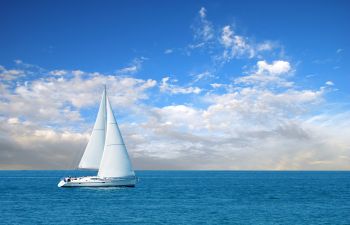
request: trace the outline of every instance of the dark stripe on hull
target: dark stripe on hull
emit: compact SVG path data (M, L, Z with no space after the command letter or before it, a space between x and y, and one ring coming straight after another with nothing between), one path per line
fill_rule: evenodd
M87 187L92 188L107 187L128 187L133 188L136 186L134 185L117 185L113 186L109 185L101 186L82 186L78 185L80 186L60 186L63 188L82 188Z

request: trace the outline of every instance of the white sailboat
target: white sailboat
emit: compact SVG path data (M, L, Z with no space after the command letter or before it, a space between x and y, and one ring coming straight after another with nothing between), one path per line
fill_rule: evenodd
M110 187L121 186L134 187L136 183L136 177L120 131L112 110L110 103L106 94L106 87L103 92L99 109L93 130L90 138L80 162L78 167L82 169L98 169L98 173L97 176L76 177L68 177L64 178L58 183L58 187Z

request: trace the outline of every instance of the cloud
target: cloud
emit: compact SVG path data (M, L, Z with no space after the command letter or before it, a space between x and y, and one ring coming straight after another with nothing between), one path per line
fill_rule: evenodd
M200 18L205 19L206 15L206 9L203 7L201 7L201 9L199 11Z
M130 65L124 68L118 70L117 72L121 74L133 74L137 72L141 69L142 65L142 63L148 58L142 57L138 58L133 59L133 60L130 64Z
M350 144L346 139L348 128L338 136L334 131L338 125L347 121L342 127L350 123L349 117L344 116L340 119L325 126L334 116L325 116L321 122L314 120L312 114L314 108L321 104L324 93L322 90L290 90L279 92L275 92L271 90L251 87L236 90L235 92L217 95L207 93L204 100L210 104L205 108L197 108L186 105L176 105L148 108L147 113L147 121L140 126L136 124L123 127L128 130L125 134L136 133L143 133L142 137L126 135L127 143L132 143L131 147L135 161L146 168L197 169L275 169L279 170L288 169L318 169L322 168L333 169L349 169L349 149ZM338 145L336 150L330 146ZM152 162L152 166L146 164Z
M64 71L70 76L64 77L59 76L49 77L43 77L21 83L17 83L15 87L12 85L2 86L1 90L0 110L4 116L14 117L21 117L30 120L40 121L44 123L67 123L81 120L80 109L94 106L99 102L100 94L104 84L107 84L110 97L115 106L132 108L140 100L149 98L145 91L155 86L157 82L151 79L147 80L138 79L130 77L122 77L97 73L88 73L78 70L74 71ZM29 71L22 71L23 77L27 73L32 73Z
M209 84L214 88L219 88L223 86L223 84L215 83L211 83L213 84Z
M166 49L164 52L164 54L169 54L173 53L173 49Z
M195 83L199 81L203 81L203 80L205 81L211 79L215 77L212 73L208 71L204 71L204 72L196 74L194 74L192 75L193 79L193 83Z
M194 32L194 38L198 43L195 45L191 45L192 47L196 46L197 47L201 47L205 45L205 44L213 39L214 39L215 35L214 29L212 24L211 22L207 20L207 13L205 8L203 7L202 6L198 13L199 16L197 21L192 25L192 28Z
M49 128L45 128L26 122L21 122L17 119L12 118L7 121L0 120L0 169L46 169L50 168L61 169L72 169L77 164L88 139L89 133L82 133L84 134L68 131L59 131Z
M270 64L264 60L257 62L256 70L251 73L251 74L237 78L235 81L236 84L255 85L263 86L268 85L274 85L283 87L291 87L293 84L293 82L287 80L288 76L292 72L290 62L281 60L274 61Z
M170 79L170 77L164 77L161 82L159 87L160 87L161 92L167 92L173 94L199 94L202 90L198 87L183 87L173 84L169 83ZM175 82L174 80L173 82Z
M332 81L328 81L324 83L329 86L334 86L334 83Z
M6 121L10 124L19 124L20 122L18 118L16 117L12 117L10 118Z
M222 31L221 41L224 46L226 47L230 47L233 43L233 32L230 28L230 26L225 26Z
M187 54L190 55L192 50L207 48L210 51L206 51L205 54L209 54L216 64L217 63L223 64L229 62L234 59L240 59L245 58L249 59L256 58L262 58L264 54L279 49L281 46L275 42L267 40L260 42L256 42L250 37L238 34L231 25L226 25L220 28L207 19L207 11L203 6L199 11L199 16L192 26L194 33L194 37L195 43L192 43L187 46Z
M324 102L325 91L322 87L314 90L299 88L292 86L276 89L268 85L261 85L260 81L250 82L248 87L245 83L212 83L213 88L230 87L222 88L220 92L202 90L198 87L178 86L166 76L160 83L160 96L164 93L177 94L195 94L189 104L176 104L160 106L147 104L147 100L155 95L146 91L157 85L157 81L150 79L146 80L98 73L90 73L77 70L67 72L67 76L42 77L14 87L10 85L2 87L0 113L0 167L4 169L68 169L77 164L86 144L92 126L91 122L87 124L81 110L87 111L90 107L98 105L102 83L108 83L110 98L117 113L119 108L129 112L127 116L134 118L118 120L131 157L137 169L296 169L349 169L350 151L350 144L347 137L350 125L349 114L331 115L317 113ZM276 77L285 82L289 82L292 67L288 61L277 60L270 63L261 59L250 73L257 76ZM240 76L237 80L248 76Z
M224 62L228 62L233 59L238 58L246 58L250 59L256 57L261 57L260 53L271 51L278 47L278 45L273 43L270 41L265 41L261 43L255 43L247 37L240 35L236 34L230 25L227 25L222 28L220 39L221 44L224 49L222 54L216 57L217 60Z
M250 46L252 45L248 44L247 38L238 35L234 35L234 33L230 26L226 26L222 28L221 42L224 48L223 59L228 60L235 57L241 57L245 56L246 57L251 58L255 56L255 50Z
M6 67L0 65L0 80L7 81L9 81L17 79L24 76L24 72L23 70L13 69L9 69L9 70L5 68Z
M67 74L67 71L63 70L52 70L54 71L50 71L49 74L56 76L62 76Z
M23 62L24 61L18 59L13 61L17 64L22 64Z
M269 64L265 61L258 61L257 66L258 66L258 70L257 73L262 74L265 72L267 72L272 75L278 75L286 73L290 71L291 69L290 63L286 61L280 60L276 60L278 61L273 61L273 63L271 64Z
M273 44L273 43L269 41L264 41L266 42L261 43L256 46L257 51L270 51L274 49L275 48L275 44Z
M152 168L193 169L297 169L306 168L313 169L320 168L325 165L317 164L323 160L328 153L334 158L327 164L327 168L347 167L345 158L339 160L325 144L321 143L317 137L321 134L319 125L310 125L309 121L302 118L312 114L313 109L322 103L324 92L322 88L318 90L298 90L290 89L277 91L268 87L262 87L254 85L250 87L232 89L234 91L221 94L216 94L208 92L197 101L204 101L207 106L203 108L198 108L188 105L175 105L160 107L151 107L144 110L146 122L142 122L141 126L136 124L125 125L126 133L126 138L132 145L134 160L146 168L150 168L147 162L152 163ZM268 72L275 74L287 73L290 69L282 63L275 62L271 64L261 64L260 73ZM135 135L129 136L130 133L143 133L142 137ZM315 151L318 147L322 148L321 152ZM333 132L322 134L328 136ZM314 149L310 154L308 148ZM219 83L216 87L222 87ZM292 145L295 141L298 145Z
M74 75L74 76L79 77L85 74L84 71L78 70L74 70L70 72Z
M136 65L131 65L131 66L123 68L118 71L121 73L134 73L138 71L139 67Z

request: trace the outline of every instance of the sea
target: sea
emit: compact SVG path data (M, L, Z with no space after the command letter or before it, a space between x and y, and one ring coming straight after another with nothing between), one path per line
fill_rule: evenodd
M259 224L263 225L276 224L306 225L315 224L350 225L350 171L213 171L136 171L139 181L135 188L58 188L57 184L62 176L70 176L96 175L95 171L0 171L0 224L16 224L20 225L31 224L39 225L58 224L66 225L77 224L225 224Z

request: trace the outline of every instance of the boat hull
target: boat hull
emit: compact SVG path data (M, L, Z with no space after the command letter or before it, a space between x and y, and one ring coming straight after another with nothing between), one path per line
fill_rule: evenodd
M58 183L58 187L68 188L73 187L134 187L137 181L136 177L111 178L108 178L93 176L89 177L78 177L74 178L68 177L63 179Z

